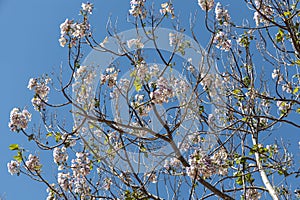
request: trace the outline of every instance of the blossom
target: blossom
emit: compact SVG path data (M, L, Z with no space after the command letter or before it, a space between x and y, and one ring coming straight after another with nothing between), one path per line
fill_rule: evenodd
M31 101L33 106L35 110L39 111L45 108L45 102L49 101L48 100L47 97L49 93L50 89L47 85L51 80L50 78L41 79L31 78L29 81L28 85L28 89L30 90L34 90L35 91L35 95L32 99Z
M162 77L160 77L154 85L155 85L155 87L154 91L150 93L150 98L151 98L153 103L158 104L166 103L170 100L168 99L171 98L175 95L174 94L172 87L169 84L166 78Z
M55 196L54 195L55 193L49 186L46 190L46 191L48 194L47 198L45 199L48 200L56 200ZM49 185L53 188L55 187L55 184L54 185L53 183Z
M57 180L59 185L62 189L66 191L70 188L71 188L70 178L71 178L70 174L68 173L58 173L58 177Z
M54 161L56 164L60 164L66 162L68 160L68 156L66 152L66 148L65 147L61 148L58 147L54 148L53 153L53 157Z
M153 182L151 183L156 183L157 181L157 175L154 173L147 173L145 174L148 179L148 181Z
M283 82L283 75L281 74L279 69L274 69L272 73L272 79L275 79L275 77L278 81L279 84L282 80Z
M187 174L192 178L196 178L201 175L205 178L208 178L212 176L216 171L212 158L204 154L204 152L197 150L195 150L193 154L190 157L189 161L190 167L187 167Z
M8 163L7 164L8 172L12 175L21 173L20 172L20 163L16 161L13 160Z
M66 45L67 41L68 40L64 37L60 37L59 40L60 46L63 47Z
M87 25L83 23L77 23L73 25L72 34L73 37L77 38L81 38L85 36L86 29L87 30L89 29L89 25Z
M220 24L224 24L225 26L229 25L229 22L231 18L228 12L228 10L224 9L221 4L222 3L218 2L215 9L216 20L219 21Z
M289 110L289 104L287 102L281 101L277 101L276 106L277 104L278 109L281 111L287 111L288 108Z
M61 34L61 36L63 36L67 35L70 30L72 29L73 25L73 20L66 19L60 26Z
M72 160L72 164L71 167L73 171L73 176L79 178L83 176L85 176L89 174L90 172L90 166L91 162L88 157L89 154L87 153L77 152L76 155L77 158Z
M60 25L61 35L59 41L60 45L63 47L64 47L67 41L66 36L72 37L70 40L71 44L75 45L77 40L77 39L81 38L85 36L88 29L89 31L90 27L90 24L85 21L82 23L74 23L74 21L72 20L67 19Z
M225 51L229 51L231 47L231 40L228 39L226 35L223 31L221 31L217 33L214 38L214 41L213 41L216 45L216 47L220 49Z
M198 4L201 8L202 10L207 11L211 10L213 8L214 4L214 0L198 0Z
M175 18L174 12L174 8L172 4L167 2L162 4L161 3L161 8L163 9L160 9L160 13L164 15L168 14L169 12L172 16L172 19Z
M286 83L288 84L283 84L282 86L282 90L287 92L288 93L292 93L292 87L290 83Z
M88 2L89 3L82 3L81 8L82 6L83 11L88 12L86 13L92 14L93 6L93 4L92 4Z
M169 33L169 44L172 48L172 46L177 44L178 42L177 35L173 33Z
M30 154L27 161L25 163L26 166L29 171L40 171L41 165L38 157L34 155Z
M28 125L28 122L31 121L31 114L25 109L24 108L21 112L19 108L13 108L10 114L10 121L8 126L10 127L11 131L19 131L21 129L26 129Z
M245 199L250 200L259 200L261 198L261 194L255 189L254 189L250 188L252 189L247 189L245 196Z
M271 6L270 7L271 3L270 4L269 0L255 0L255 4L256 8L261 12L259 13L260 12L255 11L254 14L253 18L256 24L256 26L259 26L260 23L264 23L266 25L270 24L269 23L269 22L265 17L270 17L269 18L271 19L274 12ZM263 18L260 13L261 13L265 16Z
M144 45L141 41L140 39L131 39L127 41L127 44L128 48L132 48L133 44L134 46L135 44L136 48L143 48L144 46Z
M37 79L33 78L32 77L29 81L27 88L31 90L35 87L37 86Z
M112 182L112 180L108 178L105 178L103 188L105 190L109 190L111 186Z
M146 1L147 0L131 0L130 4L131 6L131 10L130 8L129 13L135 17L141 16L141 18L145 18L147 14L147 12L144 7L144 5Z

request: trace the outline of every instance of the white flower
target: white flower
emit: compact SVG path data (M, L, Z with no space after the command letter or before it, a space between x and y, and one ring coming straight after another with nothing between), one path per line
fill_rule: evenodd
M220 49L225 51L229 51L231 47L231 40L228 39L226 35L223 31L221 31L217 33L214 38L214 41L213 41L216 45L216 47Z
M32 77L29 81L27 88L30 90L31 90L35 87L37 86L37 79L33 78Z
M172 46L177 44L178 42L177 35L173 33L169 33L169 44L172 48Z
M272 73L272 79L277 79L279 84L281 82L283 81L283 75L281 74L279 69L274 69Z
M65 22L63 22L60 26L61 34L62 36L67 35L69 31L70 31L72 26L73 26L73 20L66 19Z
M16 161L12 160L11 162L7 163L8 172L12 175L17 174L21 173L20 172L20 163Z
M82 6L83 11L88 12L86 13L92 14L93 6L93 4L92 4L88 2L89 3L82 3L81 8Z
M224 9L221 4L222 3L218 2L215 9L216 19L218 21L220 21L218 22L225 25L225 26L229 25L229 22L231 18L228 12L228 10Z
M10 115L10 119L9 126L12 132L13 131L19 131L21 129L26 129L29 121L31 121L31 114L25 109L22 111L19 110L21 109L15 108L11 111Z
M164 15L168 13L170 13L172 15L172 19L175 18L174 12L174 8L172 4L168 2L161 4L162 9L160 9L160 13Z
M135 17L141 16L141 18L145 18L147 14L147 12L144 7L144 5L146 1L147 0L131 0L130 4L131 6L131 10L130 8L129 13Z
M61 47L64 47L66 45L67 41L68 40L64 37L60 37L59 42Z
M127 41L127 44L128 48L132 48L133 44L134 46L135 44L136 48L143 48L144 46L144 45L141 41L140 39L131 39Z
M214 0L198 0L198 3L202 10L207 11L211 10L213 8L214 4Z
M27 161L26 160L25 164L27 168L27 170L32 171L40 171L41 165L38 157L34 155L30 154Z
M254 12L253 18L256 24L256 26L259 26L260 22L261 24L261 19L259 14L256 10L256 12Z
M66 152L66 150L63 146L63 148L56 147L55 149L54 147L53 154L53 158L55 163L60 164L61 164L67 161L68 160L68 156Z
M155 173L147 173L146 175L149 181L153 183L157 183L157 177Z
M259 200L261 198L261 194L255 189L247 189L245 196L245 199L250 200Z
M58 181L57 179L59 185L63 190L67 191L71 186L69 179L71 178L70 174L68 173L58 173L58 179L57 177Z
M108 178L107 177L104 181L103 189L105 190L109 190L111 186L112 182L112 180Z

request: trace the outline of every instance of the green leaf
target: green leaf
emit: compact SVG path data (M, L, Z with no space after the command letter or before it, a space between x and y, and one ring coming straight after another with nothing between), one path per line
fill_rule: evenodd
M293 91L294 96L296 93L298 93L299 89L299 87L296 87Z
M14 150L19 150L19 145L17 144L11 144L9 147L9 149L13 151Z
M287 17L291 16L291 12L290 11L286 11L283 13L285 17Z
M22 160L22 154L19 150L18 153L15 157L14 155L13 157L16 161L21 162Z
M249 77L247 76L243 78L243 83L247 86L245 87L249 87L251 81Z
M239 185L243 185L243 182L242 177L238 177L236 180L236 183Z
M235 94L236 95L240 93L240 89L235 89L234 91L233 89L233 94Z
M57 132L55 134L55 141L57 142L61 141L62 138L61 133Z
M47 138L53 136L53 133L52 132L48 132L46 135Z
M134 82L134 86L137 92L141 90L142 89L142 85L139 78L136 78Z
M279 29L277 34L276 35L276 42L282 42L284 38L284 33L282 29Z

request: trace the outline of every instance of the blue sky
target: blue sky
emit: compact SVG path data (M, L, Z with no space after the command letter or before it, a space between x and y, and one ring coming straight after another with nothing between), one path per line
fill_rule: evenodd
M11 160L14 153L8 149L9 144L17 143L25 147L34 146L33 143L28 143L26 139L18 134L9 131L8 126L10 110L15 107L22 108L26 106L32 110L30 102L33 93L26 89L29 78L38 76L44 73L51 73L53 70L58 71L60 65L66 62L67 51L59 46L58 40L60 32L59 25L67 18L77 18L82 1L76 0L53 0L49 1L33 0L21 1L23 0L0 0L0 25L1 29L0 34L1 41L0 56L1 60L0 67L1 71L0 76L1 87L0 112L0 195L9 200L18 199L26 199L37 200L46 198L46 187L31 180L25 176L11 176L7 171L6 163ZM126 30L124 24L129 7L129 0L102 0L96 2L92 22L93 28L97 34L96 37L102 39L105 37L105 28L106 20L111 12L114 20L118 15L119 19L120 30ZM196 0L191 1L188 3L182 0L174 0L175 8L184 18L183 25L187 24L188 16L186 13L193 12L198 9ZM48 157L42 158L46 161L52 162L52 155L49 153ZM207 39L207 35L203 35L203 39L200 43L205 44ZM238 15L239 10L229 9L234 12L233 14ZM231 1L223 1L225 5ZM252 20L252 16L249 16L249 20ZM200 23L199 28L203 27ZM157 4L162 1L156 1Z

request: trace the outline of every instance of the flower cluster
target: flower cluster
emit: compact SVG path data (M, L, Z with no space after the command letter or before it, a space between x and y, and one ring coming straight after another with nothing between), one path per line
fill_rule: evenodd
M202 175L204 178L208 178L212 176L216 171L215 166L214 168L213 160L208 156L203 153L204 152L198 151L194 151L194 152L190 157L189 161L190 167L187 167L187 174L192 178L197 178L197 177Z
M75 83L72 85L74 94L76 94L76 99L77 103L78 103L85 106L86 108L87 109L94 108L94 103L96 102L92 100L93 96L92 93L94 90L93 85L95 78L98 74L94 73L94 67L80 66L81 67L77 68L76 72L74 73Z
M131 101L131 106L138 111L138 113L141 117L146 116L148 116L149 111L151 110L151 106L148 104L143 102L144 100L144 95L137 94L136 96L135 94L135 99L132 103Z
M32 171L40 171L41 167L41 165L38 157L34 155L30 154L27 161L25 163L27 170Z
M247 189L245 196L245 199L250 200L259 200L261 198L261 194L255 189Z
M215 36L213 41L216 45L216 47L220 49L225 51L229 51L231 47L231 41L223 31L219 31Z
M157 183L157 177L156 173L152 172L148 173L145 174L145 179L146 177L148 181L152 183Z
M100 76L101 81L101 85L104 85L107 81L108 86L111 88L116 85L117 81L118 71L113 67L111 67L106 69L106 74L101 74L101 78Z
M290 107L289 103L288 103L284 101L277 101L276 106L277 104L277 106L280 111L286 113L284 112L288 112L287 111Z
M135 45L135 47L139 49L144 47L144 44L142 43L140 38L136 39L131 39L127 41L127 44L128 48L132 48L133 45Z
M109 190L111 186L112 182L112 180L108 178L105 178L104 181L103 189L105 190Z
M46 191L48 194L47 198L45 199L48 200L56 200L55 195L55 194L54 190L49 187L46 189ZM50 185L53 189L55 186L55 184L50 184Z
M17 176L20 172L20 163L16 161L13 160L9 163L7 163L8 172L12 175L17 174Z
M65 191L66 191L72 187L72 184L70 180L71 178L70 173L58 173L58 175L57 180L60 187Z
M73 47L71 46L76 45L76 41L81 38L82 38L87 35L86 32L90 29L90 25L87 21L87 18L85 17L83 22L81 23L75 22L72 20L67 19L60 25L60 29L61 35L59 40L60 46L64 47L67 43L69 41L68 38L69 36L70 40L70 46L68 47ZM82 6L83 12L82 12L84 16L87 14L92 14L93 4L89 3L83 3Z
M189 161L190 167L187 168L187 174L192 178L197 178L197 177L202 175L203 178L208 178L215 174L223 175L227 175L228 171L228 167L226 163L227 155L226 151L225 150L221 150L210 157L200 150L195 150L193 154L190 157Z
M21 130L22 129L26 129L28 125L28 122L31 121L31 114L25 109L24 108L21 112L19 108L13 108L10 114L10 120L9 125L8 125L11 131L17 131L17 132Z
M68 155L66 151L66 148L65 147L61 148L58 147L54 148L53 153L53 158L54 162L60 166L68 160ZM61 169L61 168L62 167L58 168Z
M214 4L214 0L198 0L198 4L201 8L202 10L207 11L211 10L213 8Z
M173 33L169 33L169 44L171 47L177 45L179 45L180 40L179 39L177 34Z
M266 21L266 18L261 16L261 14L267 17L267 18L271 18L274 12L270 5L271 5L269 1L270 0L255 0L255 3L256 9L260 11L260 14L257 10L254 14L253 20L254 19L257 27L261 23L265 23L263 24L268 25L269 23L267 19Z
M93 6L93 4L92 4L88 2L89 3L82 3L81 8L82 6L82 10L87 13L92 14Z
M86 31L89 30L90 26L90 25L85 22L81 23L74 23L74 21L72 20L66 19L60 26L61 32L61 36L59 40L61 46L64 47L68 40L66 37L66 36L73 37L72 41L72 45L74 45L76 44L76 40L85 36L86 35Z
M135 17L141 16L141 18L145 18L147 14L147 12L145 8L144 9L144 5L146 1L147 0L132 0L130 1L131 9L130 8L129 13Z
M40 79L34 78L29 79L28 88L29 90L33 90L35 91L35 95L32 99L31 101L33 105L35 110L38 111L44 110L46 105L45 104L48 100L48 96L50 89L48 85L49 84L51 80L50 78Z
M72 163L71 168L73 172L74 186L74 192L78 194L85 194L89 193L90 189L86 182L86 178L85 177L90 173L91 167L90 169L91 162L89 158L88 157L89 154L87 153L77 152L76 155L77 158L76 159L72 159Z
M153 103L158 104L166 103L170 100L168 99L174 97L174 93L172 88L168 82L166 78L162 77L160 77L156 82L151 84L155 88L153 92L150 93L150 97Z
M216 20L222 25L228 26L231 18L228 12L228 10L223 8L220 2L218 2L215 9Z
M164 164L164 168L168 170L173 170L175 171L181 167L181 161L176 158L171 158L170 160L166 160Z
M73 176L76 177L85 176L89 174L90 172L90 166L91 162L88 157L89 154L87 153L77 152L76 155L77 158L76 159L72 159L72 165L71 167L73 171Z
M168 14L168 13L172 15L172 19L175 18L174 9L173 5L170 3L166 2L166 3L161 4L161 8L163 9L160 9L160 13L164 15Z
M272 73L272 79L277 79L279 83L282 81L283 81L283 75L281 74L279 69L274 69Z

